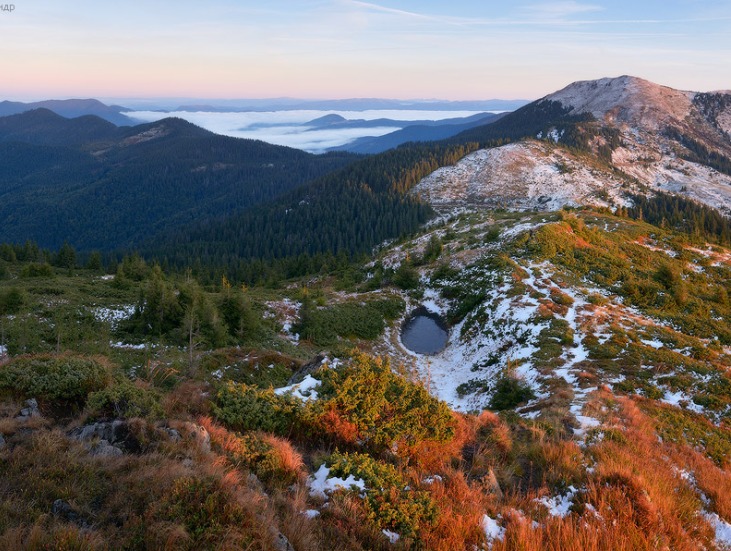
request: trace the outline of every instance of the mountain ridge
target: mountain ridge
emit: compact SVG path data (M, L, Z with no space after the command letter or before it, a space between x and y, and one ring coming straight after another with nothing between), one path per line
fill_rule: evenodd
M471 158L462 160L455 168L444 167L416 186L415 193L437 205L476 205L488 200L519 208L541 208L541 198L556 192L566 205L590 204L617 207L628 203L620 196L639 192L646 193L661 190L682 194L729 214L731 210L731 138L727 130L731 127L731 95L679 91L638 78L626 76L575 82L505 117L496 124L478 128L454 137L458 139L492 136L499 125L508 125L528 112L537 114L529 118L524 128L528 142L498 148L512 151L509 155L473 153ZM582 182L592 182L593 193L583 196L575 176L587 168L591 169ZM500 184L491 177L498 173L502 175L506 193L501 194ZM541 166L540 175L528 166ZM541 190L541 177L544 182L549 188Z

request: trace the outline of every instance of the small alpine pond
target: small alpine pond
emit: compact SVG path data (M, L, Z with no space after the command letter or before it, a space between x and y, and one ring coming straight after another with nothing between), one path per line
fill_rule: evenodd
M422 306L413 311L411 315L404 322L401 329L401 341L406 348L419 354L431 355L439 353L446 347L449 336L447 325L443 318L435 313L431 312Z

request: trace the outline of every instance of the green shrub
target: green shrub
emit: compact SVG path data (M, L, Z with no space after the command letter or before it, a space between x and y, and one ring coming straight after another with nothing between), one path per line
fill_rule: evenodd
M322 346L330 345L339 337L372 340L380 336L385 329L386 321L397 318L404 310L404 301L400 298L391 298L369 301L364 303L358 302L345 302L321 309L316 308L311 298L307 297L302 303L299 322L295 328L302 338Z
M323 384L318 388L318 400L308 403L307 410L309 419L323 429L348 441L333 422L342 422L340 428L351 428L355 430L357 440L367 448L378 452L392 448L394 443L408 447L426 440L443 442L451 439L454 434L454 423L449 406L431 396L425 388L409 381L393 372L388 361L374 358L362 353L356 353L348 364L337 369L323 369L318 372Z
M335 453L329 459L330 473L335 476L345 478L351 475L364 481L366 486L365 504L370 516L376 521L380 528L395 531L405 537L418 536L419 529L437 520L437 507L428 492L410 489L408 483L394 466L377 460L368 455L356 453L350 454Z
M47 263L32 263L25 265L21 271L21 277L25 278L42 277L53 277L55 273L52 267Z
M535 398L535 394L531 388L521 380L511 377L503 377L497 381L495 388L495 392L489 403L489 408L500 411L514 408L519 405Z
M248 385L229 382L219 388L215 398L212 411L215 417L228 427L238 431L257 430L283 435L288 435L297 422L302 403L297 399L287 395L279 396L271 389L264 390Z
M419 273L409 261L403 261L394 273L392 281L395 285L404 290L408 290L415 289L419 284Z
M158 393L141 385L137 385L128 380L122 380L104 389L88 394L87 408L92 415L99 418L104 417L127 418L137 417L158 418L163 417L163 411Z
M17 288L13 287L4 291L0 292L0 315L17 314L25 301L25 296L23 292Z
M42 355L18 357L0 368L0 389L20 394L27 397L32 397L53 402L84 402L90 393L105 388L110 380L110 369L105 359L76 356L68 354L60 355L43 354Z

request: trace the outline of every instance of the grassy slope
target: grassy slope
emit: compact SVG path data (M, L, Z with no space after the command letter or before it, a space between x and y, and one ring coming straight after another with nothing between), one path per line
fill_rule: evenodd
M10 277L0 281L0 299L13 287L23 298L15 313L0 316L12 367L22 351L38 359L59 349L100 357L114 376L104 393L134 381L126 402L139 405L131 432L140 446L118 458L92 457L89 446L67 438L69 429L107 414L98 395L87 403L54 403L39 396L43 418L15 419L27 396L7 388L0 403L1 469L0 547L39 549L63 546L74 549L270 547L280 531L298 549L458 549L491 544L493 549L599 549L712 548L716 543L715 527L731 521L728 324L729 252L640 222L589 211L576 213L464 215L383 250L372 266L271 289L247 289L246 298L259 323L211 351L201 335L191 363L186 339L173 329L162 336L123 331L124 323L111 323L110 311L130 312L149 280L108 281L89 271L60 272L53 278L21 278L21 265L9 265ZM460 346L470 385L462 388L461 410L480 409L494 397L498 377L515 377L532 386L537 398L501 412L450 413L449 420L411 384L387 377L369 360L348 351L354 346L406 360L400 371L435 388L440 362L409 358L393 339L401 313L426 300L445 307L454 325L449 354ZM230 380L260 387L283 386L294 370L321 351L359 369L333 381L320 371L319 398L302 407L260 391L246 390L246 400L220 383ZM334 475L365 480L367 492L336 492L327 499L310 495L305 481L325 463ZM405 411L376 406L380 392L399 392L399 401L424 408L416 426ZM397 289L389 281L406 282L393 270L406 257L424 277L414 290ZM303 301L310 309L308 341L293 339ZM205 426L213 442L209 453L186 430L187 423ZM444 251L420 262L432 234L440 236ZM50 512L56 499L67 501L74 514ZM217 304L226 290L204 290L210 304ZM110 346L117 341L148 344L143 350ZM254 430L260 411L273 434ZM449 431L419 436L423 423ZM176 427L183 439L170 439L168 427ZM391 545L383 530L402 535ZM186 281L169 281L185 295ZM117 413L133 412L118 402Z

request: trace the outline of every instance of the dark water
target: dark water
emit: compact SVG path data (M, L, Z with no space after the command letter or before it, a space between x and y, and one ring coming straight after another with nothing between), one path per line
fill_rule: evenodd
M442 318L438 315L428 311L426 308L422 307L414 311L408 319L404 322L401 332L401 341L405 347L414 352L421 354L435 354L443 350L446 346L448 339L448 333L446 324Z

